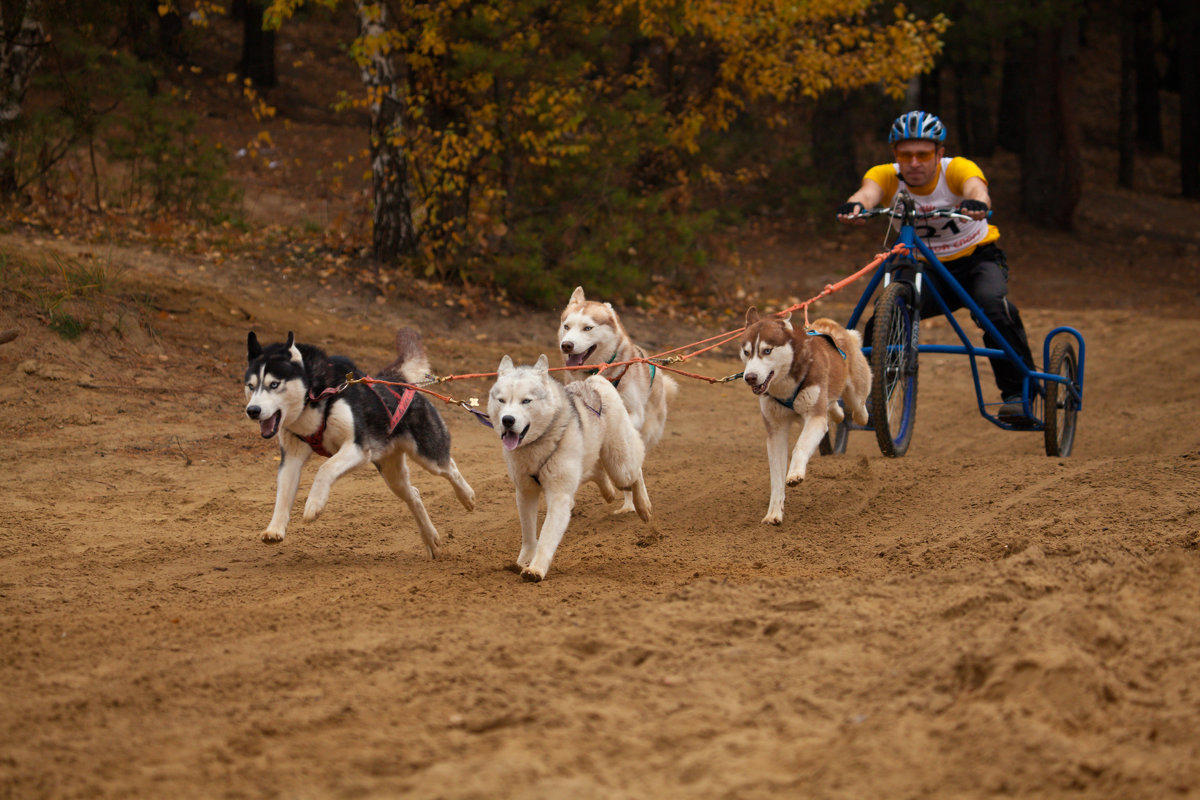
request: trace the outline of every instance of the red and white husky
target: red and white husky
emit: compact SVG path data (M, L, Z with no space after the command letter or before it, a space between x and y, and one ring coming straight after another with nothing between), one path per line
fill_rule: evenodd
M615 364L645 357L645 351L632 341L611 304L586 299L583 288L577 286L561 316L559 336L565 366ZM616 387L633 425L640 433L647 451L660 441L664 432L669 403L678 391L677 383L666 372L646 363L635 363L605 370L601 374ZM631 494L626 491L623 504L616 514L635 510ZM580 380L593 372L588 370L568 370L569 380ZM601 483L601 491L607 500L615 492Z
M854 421L863 426L869 421L865 402L870 392L871 380L870 368L862 352L860 334L826 318L813 321L807 330L791 325L790 315L761 317L756 307L749 307L746 316L746 327L741 340L741 357L744 363L743 378L760 400L760 408L766 428L771 490L768 512L761 522L777 525L782 523L786 485L796 485L805 478L807 464L832 423L840 423L845 417L838 400L842 398ZM802 428L788 464L788 442L791 422L802 421Z

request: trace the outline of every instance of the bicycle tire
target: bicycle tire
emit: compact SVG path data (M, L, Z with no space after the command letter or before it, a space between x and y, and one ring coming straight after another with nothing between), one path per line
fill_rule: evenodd
M1078 402L1066 385L1055 381L1045 381L1044 430L1046 455L1053 457L1068 457L1071 453L1077 425ZM1065 377L1071 386L1077 382L1078 362L1073 343L1061 340L1052 350L1046 373Z
M819 454L823 456L832 455L840 455L845 454L848 442L849 426L848 420L831 427L822 439L819 445Z
M912 304L912 286L896 280L887 286L876 302L871 347L870 365L872 374L871 415L877 441L883 455L894 458L904 455L910 443L915 421L918 369L916 332L918 323Z

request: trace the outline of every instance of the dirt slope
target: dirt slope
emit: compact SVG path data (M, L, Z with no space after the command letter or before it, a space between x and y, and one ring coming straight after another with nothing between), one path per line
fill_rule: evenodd
M790 490L784 526L761 526L769 489L761 423L748 389L686 381L646 473L655 513L650 524L608 514L593 486L584 490L547 582L530 586L508 570L520 543L515 508L496 437L456 407L444 407L459 464L478 494L478 510L465 513L444 481L413 473L447 545L442 561L427 561L406 508L366 469L336 484L326 515L311 525L296 519L282 545L259 542L273 502L276 450L243 415L240 383L248 328L269 339L290 331L372 368L387 363L394 327L416 323L441 374L492 369L504 352L525 361L554 348L555 315L461 317L449 310L384 303L351 292L255 279L242 288L198 263L115 249L91 255L121 268L124 290L149 294L153 336L140 326L67 344L6 300L0 321L22 335L0 349L0 431L9 448L0 520L0 797L90 796L544 798L1168 797L1200 795L1200 553L1200 326L1196 306L1197 249L1184 205L1178 227L1129 235L1088 222L1081 236L1051 236L1010 224L1009 248L1022 254L1012 285L1035 343L1057 324L1073 324L1087 337L1086 396L1073 457L1047 459L1038 434L1001 432L978 417L964 360L948 356L923 360L915 444L904 459L883 459L866 433L854 435L847 455L814 461L807 483ZM805 297L870 254L874 234L845 234L818 251L744 245L753 272L730 278L749 293L730 305ZM653 351L715 333L628 311L626 324ZM714 377L738 371L731 349L691 365ZM7 252L46 254L52 245L12 235L0 242ZM484 396L487 382L450 384L457 397ZM818 311L845 317L842 297Z

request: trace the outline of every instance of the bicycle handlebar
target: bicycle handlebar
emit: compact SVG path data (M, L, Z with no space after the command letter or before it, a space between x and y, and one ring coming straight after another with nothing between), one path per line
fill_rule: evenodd
M914 212L912 216L916 219L937 218L946 218L966 220L972 220L973 218L960 212L957 208L940 208L925 212ZM848 215L846 219L864 219L877 216L889 216L895 218L902 218L906 215L903 209L890 207L880 207L882 208L865 209L853 215ZM989 218L992 211L988 210Z

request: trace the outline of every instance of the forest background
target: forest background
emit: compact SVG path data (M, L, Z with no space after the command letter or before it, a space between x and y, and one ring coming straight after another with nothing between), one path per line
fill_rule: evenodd
M1139 159L1172 159L1182 196L1199 197L1196 8L1179 0L1054 0L1017 6L970 0L919 0L907 6L875 2L717 2L542 0L353 1L145 0L90 4L51 0L3 0L0 71L0 193L10 224L59 231L72 226L99 240L149 236L165 248L264 247L287 269L306 264L339 270L388 294L424 280L477 289L506 301L551 307L579 283L601 296L649 306L666 295L704 303L705 271L725 231L758 217L820 218L857 185L863 167L881 159L883 134L893 116L914 106L937 111L950 123L949 152L985 158L1001 148L1020 155L1022 211L1038 224L1069 230L1082 191L1079 104L1079 45L1100 30L1120 30L1121 70L1118 117L1091 134L1114 138L1119 154L1113 181L1132 187ZM308 116L340 117L361 132L361 146L316 165L313 193L327 199L319 214L283 214L278 228L247 225L237 186L249 174L300 168L277 147L278 132ZM222 117L244 119L242 142L214 139L209 122Z

